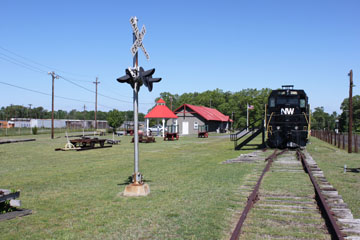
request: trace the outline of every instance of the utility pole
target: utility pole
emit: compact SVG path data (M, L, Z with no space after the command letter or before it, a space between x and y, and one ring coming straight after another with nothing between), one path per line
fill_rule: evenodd
M31 108L32 104L27 104L29 105L28 114L28 118L30 119L29 123L30 135L32 133L31 120Z
M85 117L86 111L85 113L86 107L85 103L84 106L84 115L83 128L83 136L84 136L85 122Z
M172 112L172 104L173 99L171 95L169 98L170 98L170 106L171 108L170 108Z
M32 104L28 104L29 106L28 118L31 118L31 108Z
M54 139L54 81L55 79L59 79L59 76L55 74L55 73L53 70L52 72L48 72L48 74L52 76L52 113L51 130L51 139Z
M353 72L351 69L348 75L350 78L349 95L349 119L348 136L348 153L352 153L352 131L353 113L352 95L353 81Z
M96 82L92 82L95 84L96 91L95 98L95 129L97 129L97 97L98 93L97 95L98 89L98 84L101 82L98 82L98 77L96 77Z

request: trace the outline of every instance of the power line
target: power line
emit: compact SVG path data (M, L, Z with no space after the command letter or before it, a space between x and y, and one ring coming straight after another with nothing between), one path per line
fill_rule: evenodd
M0 81L0 85L1 84L9 86L16 88L17 88L31 92L32 92L48 96L52 96L52 94L46 93L40 91L27 88L15 85ZM66 97L61 96L57 95L53 95L57 98L59 98L67 100L79 102L88 103L94 104L94 102L90 101L77 99ZM117 109L114 107L110 107L106 105L100 104L97 105L110 109Z
M91 76L87 76L82 74L77 74L68 72L55 68L45 65L31 59L20 55L5 48L0 46L0 49L2 49L7 52L12 54L23 59L31 62L40 66L44 67L48 69L53 69L59 72L63 72L63 73L71 75L76 75L85 77L89 77ZM84 80L79 80L82 81L86 81ZM89 80L88 82L90 82Z
M13 61L2 57L0 55L0 59L4 60L5 61L9 62L15 65L25 68L29 70L31 70L35 72L42 73L42 74L45 72L37 70L33 68L28 67L26 66Z
M59 77L72 84L89 92L94 93L96 94L97 93L96 92L80 85L76 83L68 78L65 78L61 76L59 76ZM119 99L105 95L98 92L97 94L99 95L100 96L113 100L121 102L133 104L132 103L131 101L127 101ZM155 104L153 103L138 103L141 104Z
M12 60L13 61L17 62L23 65L33 68L38 71L43 72L47 72L45 71L44 70L39 68L26 63L22 61L20 61L17 59L12 57L0 52L0 54Z
M46 93L39 91L22 87L15 85L0 81L0 84L7 85L12 87L17 88L28 91L44 95L48 96L52 96L52 94ZM71 98L55 95L54 95L55 97L67 100L82 102L90 103L94 103L94 102L83 100Z
M0 56L0 59L2 59L6 61L21 67L31 70L35 72L47 74L48 72L42 69L24 62L12 57L0 52L0 54L8 58L4 58ZM0 48L16 56L44 67L51 68L51 67L48 66L37 62L30 59L17 54L11 51L0 46ZM72 80L69 79L62 76L59 76L59 77L72 84L89 92L94 93L96 93L95 92L81 85L74 82L75 79L71 78ZM98 95L109 99L125 103L129 103L132 104L132 102L130 101L123 100L105 95L100 93L98 93ZM152 105L155 103L140 103L138 104L147 105ZM90 81L76 79L76 81L79 81L93 83ZM58 71L66 73L65 71L58 70ZM128 97L126 96L122 96L126 98ZM57 68L52 68L53 69L57 70L55 69Z

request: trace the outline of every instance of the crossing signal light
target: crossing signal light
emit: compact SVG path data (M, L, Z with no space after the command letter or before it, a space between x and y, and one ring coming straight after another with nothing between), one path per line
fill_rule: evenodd
M129 83L134 90L135 84L136 82L137 84L137 89L135 90L139 91L140 87L144 84L148 89L151 92L153 88L153 83L156 82L160 82L162 78L154 78L151 76L155 73L155 68L146 71L141 67L140 66L139 70L129 68L125 70L126 75L123 76L118 78L117 81L121 83Z
M145 71L144 70L141 66L139 72L139 77L142 81L142 82L148 89L151 92L153 88L153 83L156 82L160 82L162 78L153 78L152 76L154 73L155 72L155 68Z
M117 81L121 83L126 83L130 84L133 89L135 84L136 78L136 76L132 73L131 73L129 69L126 69L125 72L127 74L123 76L118 78Z

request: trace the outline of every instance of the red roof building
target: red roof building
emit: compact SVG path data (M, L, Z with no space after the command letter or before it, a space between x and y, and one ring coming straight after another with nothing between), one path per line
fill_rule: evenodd
M161 118L162 120L162 128L161 130L164 137L165 124L166 120L171 119L175 119L179 118L165 105L166 102L162 99L161 98L157 101L157 105L145 116L146 122L146 127L148 135L149 133L149 119L157 119L158 123ZM177 125L177 123L175 120L175 124Z
M179 132L184 135L189 134L197 134L200 125L208 125L208 132L222 132L226 131L230 127L229 124L232 121L229 116L224 115L216 109L202 106L197 106L188 104L184 104L177 109L173 112L178 116Z
M150 118L167 119L174 119L178 118L165 104L166 102L162 99L161 98L157 101L157 105L144 117L146 118Z

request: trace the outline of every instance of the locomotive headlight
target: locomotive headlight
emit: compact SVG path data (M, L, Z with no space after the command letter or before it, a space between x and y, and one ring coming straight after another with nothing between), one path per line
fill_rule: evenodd
M298 126L295 126L295 130L298 130Z
M280 130L280 126L275 127L278 129L276 130Z

